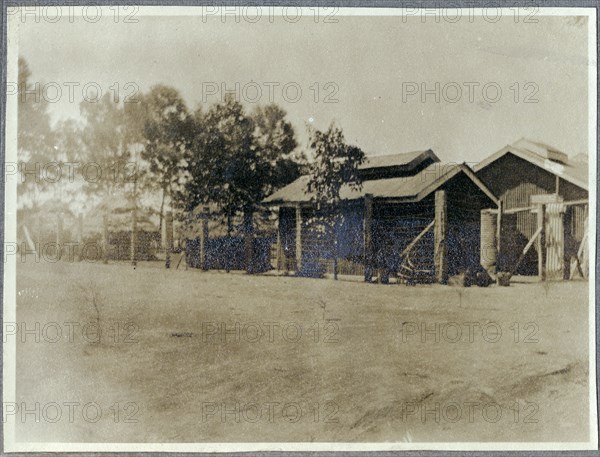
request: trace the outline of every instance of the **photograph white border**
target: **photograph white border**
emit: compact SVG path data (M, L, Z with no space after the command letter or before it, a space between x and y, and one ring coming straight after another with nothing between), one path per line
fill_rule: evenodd
M343 442L327 443L306 442L298 443L31 443L15 442L15 425L10 420L3 424L4 438L3 448L5 453L22 452L202 452L315 451L368 451L423 450L466 451L589 450L598 449L598 433L596 383L596 321L595 317L596 213L597 191L596 187L597 147L597 65L596 12L595 8L548 8L540 7L538 16L588 16L588 47L589 65L588 69L589 119L588 138L589 194L590 207L595 211L589 211L589 320L589 359L590 441L578 443L548 442L444 442L410 443L400 442L362 443L347 443ZM10 337L3 345L3 403L15 402L16 390L16 340ZM4 322L16 322L16 256L12 256L4 262L4 281L3 316ZM16 241L17 175L5 176L5 210L4 233L5 244ZM7 17L7 81L17 81L19 47L18 42L20 21L14 13ZM5 162L17 162L17 97L6 97ZM140 6L137 16L176 16L199 15L206 6ZM412 16L415 8L376 8L364 7L350 8L340 7L336 16L404 16L409 9ZM479 16L484 12L482 8L460 8L461 12ZM283 7L268 7L271 15L282 15ZM298 7L302 14L313 14L313 9L306 7ZM508 15L513 8L498 8ZM107 6L94 5L104 9L103 13L110 14ZM74 7L75 14L81 14L81 7Z

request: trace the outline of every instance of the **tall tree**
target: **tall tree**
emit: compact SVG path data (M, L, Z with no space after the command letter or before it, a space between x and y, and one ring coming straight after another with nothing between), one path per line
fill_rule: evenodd
M243 106L232 97L226 97L224 101L213 105L205 114L197 113L196 120L200 126L192 144L188 170L191 177L186 187L185 200L188 211L201 204L216 203L227 220L228 234L232 232L232 217L239 211L243 211L260 200L262 193L262 183L257 178L263 167L254 136L255 125L253 119L244 112Z
M342 200L340 193L343 187L359 190L362 186L362 181L359 171L359 166L367 159L364 153L359 147L348 145L345 140L342 130L333 123L324 132L314 129L309 129L309 146L313 153L314 160L309 166L309 178L306 191L311 194L311 198L316 210L315 223L322 233L325 240L333 245L334 276L337 280L338 240L337 232L345 221L341 210Z
M81 127L77 121L73 119L68 119L57 122L54 131L54 154L53 161L57 164L54 179L50 179L54 198L58 201L65 201L66 198L71 201L79 199L79 203L85 203L82 199L81 190L83 183L81 172L81 164L85 159L85 153L82 142L82 131Z
M115 102L108 92L98 102L91 102L85 101L80 104L80 111L85 121L85 125L82 132L82 141L86 151L86 159L81 171L85 180L85 189L88 194L103 197L109 197L124 189L132 177L131 158L132 154L128 142L127 124L124 109L121 103Z
M189 164L190 179L186 191L186 199L189 210L202 203L216 203L226 221L228 238L233 234L233 218L239 211L244 214L243 228L245 243L246 270L250 273L252 262L252 217L255 205L262 199L263 185L261 179L265 174L265 167L268 162L261 154L254 134L256 125L254 119L246 114L242 105L232 97L226 97L224 102L213 105L204 116L198 111L196 118L200 125L193 143ZM224 252L228 272L230 253Z
M194 209L198 204L217 203L222 209L224 215L233 214L239 211L253 211L262 199L277 189L296 179L300 174L304 157L296 151L297 145L293 128L290 122L286 120L286 112L274 104L256 108L251 115L247 115L242 105L232 97L226 97L224 101L213 105L205 114L199 111L195 114L196 132L192 146L188 169L190 178L182 198L187 209Z
M54 146L54 133L51 127L50 117L48 111L48 103L42 95L39 82L31 82L31 72L25 59L20 57L18 61L18 131L17 135L18 165L21 176L18 183L19 203L35 207L39 205L40 194L46 190L49 182L41 175L43 167L49 162L53 160Z
M149 175L153 182L161 191L160 221L162 226L164 211L165 199L172 200L173 192L179 190L182 174L187 162L186 158L195 128L193 120L179 92L174 88L163 85L156 85L150 89L149 93L142 97L142 105L144 113L143 128L143 136L144 148L141 156L149 163Z
M264 162L263 190L263 197L297 179L301 174L302 166L306 160L302 153L297 151L297 143L293 126L286 118L287 113L275 103L264 106L258 106L252 114L256 126L255 135L259 155Z
M195 114L196 130L188 165L189 179L182 195L182 200L187 209L191 210L201 204L213 203L217 205L227 222L228 234L232 234L233 229L232 222L234 214L243 213L244 221L242 227L246 242L246 269L251 272L252 250L253 216L261 201L274 190L296 179L300 174L302 155L296 152L297 143L292 125L286 119L286 112L274 104L257 108L248 116L243 106L232 97L226 97L223 102L212 105L206 113L199 111Z

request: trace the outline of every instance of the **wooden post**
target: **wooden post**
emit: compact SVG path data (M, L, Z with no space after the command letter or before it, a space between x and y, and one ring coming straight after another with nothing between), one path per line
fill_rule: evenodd
M170 269L171 259L171 254L173 250L173 240L174 236L173 231L173 214L171 210L166 213L165 221L166 231L165 230L166 253L166 258L165 265L166 269Z
M504 208L503 200L499 200L498 205L497 219L496 236L496 258L502 258L501 252L502 244L501 240L502 236L502 215ZM498 259L497 264L498 266Z
M36 262L38 261L40 253L38 249L37 250L36 245L31 236L28 228L27 225L23 224L23 230L25 238L25 242L27 246L27 250L30 252L25 251L25 254L32 253L36 254L35 255Z
M253 258L253 214L250 209L245 210L243 215L244 221L243 220L244 230L244 250L246 273L250 274L254 271L252 270Z
M332 239L331 241L333 245L333 270L334 280L338 280L338 264L339 248L338 241L339 243L338 237L340 229L339 222L338 218L334 217L333 223L331 227L332 229ZM338 211L342 211L339 208Z
M77 237L78 249L78 261L82 262L83 258L83 251L84 253L83 244L83 214L79 212L78 217Z
M167 233L166 235L167 228L166 215L163 210L163 207L161 207L161 212L159 213L160 219L160 248L164 250L166 254L167 248L167 243L166 241L167 237Z
M371 282L373 277L373 262L374 258L373 245L372 220L373 212L373 194L366 194L364 201L364 214L363 229L364 251L364 278L365 282Z
M546 279L545 267L545 263L546 253L545 254L546 247L545 224L545 204L540 203L536 205L537 207L537 224L538 230L541 229L540 234L537 240L538 262L538 276L541 281Z
M56 236L57 254L57 258L60 260L62 257L62 243L63 221L62 214L61 212L57 212L57 229Z
M588 254L588 208L586 204L584 214L585 218L583 234L581 242L577 252L576 260L577 264L577 268L582 278L586 279L589 277Z
M435 192L435 215L434 238L434 252L435 270L436 282L442 284L446 284L448 279L447 239L447 208L446 193L443 189Z
M104 214L103 219L103 237L102 241L103 247L102 245L103 257L103 263L107 264L108 260L109 238L108 220L108 216Z
M137 263L137 206L134 206L132 213L131 241L131 249L130 256L132 264L135 270Z
M277 231L277 242L276 267L279 272L284 268L284 264L283 233L283 225L282 216L283 212L281 207L278 208Z
M565 279L565 273L567 272L565 254L565 246L564 242L565 236L565 206L561 203L549 203L546 207L546 247L545 251L546 257L546 269L545 273L547 279Z
M204 207L201 217L200 247L199 259L200 265L201 270L207 270L206 250L209 234L208 223L209 211L209 207Z
M137 155L136 157L136 167L134 175L133 188L132 201L133 205L132 212L131 253L131 261L134 268L135 269L137 265L137 215L138 203L137 196L138 198L137 189L138 182L137 167Z
M333 270L334 280L338 280L339 267L338 263L337 246L334 246L335 251L334 255L333 264Z
M282 267L281 263L282 253L282 245L281 224L280 219L278 219L277 230L276 251L276 267L277 271L281 271Z
M302 269L302 209L300 205L301 204L297 204L295 209L296 219L296 234L295 238L296 252L296 274L300 273Z
M287 244L290 243L290 231L291 225L289 208L279 208L279 230L280 252L279 250L280 258L280 267L283 271L286 277L289 273L290 260L287 256L291 247Z
M232 217L232 212L231 207L229 207L227 217L227 246L225 254L225 268L227 273L230 273L231 267L231 256L232 252L231 248L232 238L233 226Z

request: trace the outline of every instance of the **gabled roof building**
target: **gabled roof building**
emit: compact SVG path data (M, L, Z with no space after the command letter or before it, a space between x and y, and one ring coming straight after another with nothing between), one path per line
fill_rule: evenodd
M278 268L309 275L335 270L343 274L364 274L367 281L376 274L385 281L391 275L409 281L419 278L445 282L448 276L479 266L480 254L480 211L485 208L496 208L497 201L494 195L466 164L443 164L432 150L371 157L360 168L363 181L361 190L342 188L344 223L335 229L337 243L324 237L313 224L316 211L307 190L308 177L304 176L268 197L264 203L279 207Z
M569 159L568 155L549 145L523 138L518 141L499 150L482 161L474 167L475 174L499 200L502 210L499 234L500 238L497 264L498 270L506 270L514 265L524 248L540 226L536 206L544 201L549 212L544 214L546 247L541 258L539 244L535 243L515 273L545 276L542 270L547 269L548 275L557 279L571 277L571 261L574 256L578 262L581 256L580 248L586 231L588 188L588 167L586 161Z

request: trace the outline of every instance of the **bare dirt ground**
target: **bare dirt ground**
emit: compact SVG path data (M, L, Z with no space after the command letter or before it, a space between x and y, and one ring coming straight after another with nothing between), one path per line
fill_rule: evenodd
M578 282L514 284L507 288L461 288L446 286L380 285L328 280L161 269L159 264L142 264L135 270L125 264L26 263L18 266L17 334L4 336L17 338L17 409L17 441L126 442L240 442L511 441L588 441L588 283Z

